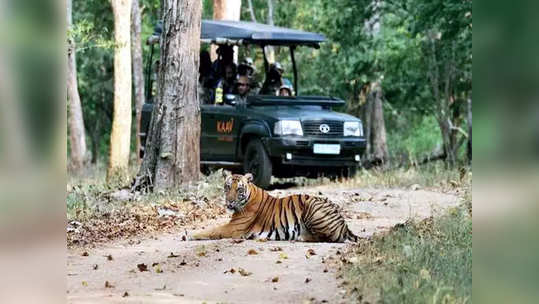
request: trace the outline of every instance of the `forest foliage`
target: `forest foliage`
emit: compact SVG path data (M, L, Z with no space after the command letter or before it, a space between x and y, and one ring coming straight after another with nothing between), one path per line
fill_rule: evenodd
M358 0L319 0L305 1L273 0L275 25L323 33L329 40L318 49L298 48L297 55L300 93L338 96L346 101L346 108L342 110L358 116L365 101L365 88L373 81L381 81L390 158L415 162L442 144L439 117L440 110L450 117L455 135L464 138L467 134L467 101L471 99L472 65L472 2L467 0L433 1L406 0L398 1ZM69 34L77 43L77 71L87 136L93 162L108 157L110 132L113 112L113 56L114 50L112 9L108 1L88 0L73 0L73 29ZM151 34L160 14L160 0L142 0L142 36L143 42ZM251 0L257 22L267 22L268 0ZM276 58L285 68L285 76L292 78L292 71L287 49L276 48ZM212 0L204 0L202 17L209 20L212 16ZM243 0L241 20L251 21L248 2ZM144 59L149 56L149 48L143 44ZM462 161L465 157L463 144L458 154ZM257 53L247 48L248 55L256 57ZM440 94L440 90L448 89L446 95ZM133 137L132 144L133 156L135 141ZM259 61L259 71L263 69ZM448 106L442 109L441 104Z

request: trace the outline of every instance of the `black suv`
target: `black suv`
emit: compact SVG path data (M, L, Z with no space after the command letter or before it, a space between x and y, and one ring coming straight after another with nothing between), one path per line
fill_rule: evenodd
M268 62L264 50L264 46L273 45L289 48L293 70L295 96L287 97L264 95L247 96L246 102L239 102L237 96L229 94L224 96L224 104L201 104L202 121L200 142L201 164L203 170L211 168L225 168L238 172L251 172L257 185L264 187L269 186L272 175L278 177L307 176L318 176L322 173L335 174L351 174L360 164L360 158L366 147L361 120L353 116L332 111L332 107L344 105L344 101L334 97L312 96L302 96L298 94L297 71L294 53L297 46L319 47L319 43L325 41L325 37L319 34L249 22L202 20L201 41L205 43L260 46L264 55L264 65L267 74ZM152 111L151 94L143 108L141 141L143 146ZM159 29L148 41L152 46L149 65L151 65L153 52L153 44L158 41ZM151 92L151 80L147 91Z

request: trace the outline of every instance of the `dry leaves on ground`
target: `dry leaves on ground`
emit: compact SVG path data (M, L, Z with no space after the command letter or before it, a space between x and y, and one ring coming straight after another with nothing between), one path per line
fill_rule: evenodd
M305 255L308 260L311 256L312 256L316 255L315 251L312 249L308 249Z
M140 264L138 264L137 267L138 268L140 272L147 271L148 271L148 268L146 264L142 263Z
M241 276L249 276L253 273L251 272L249 272L245 270L242 268L238 268L238 272L239 272Z

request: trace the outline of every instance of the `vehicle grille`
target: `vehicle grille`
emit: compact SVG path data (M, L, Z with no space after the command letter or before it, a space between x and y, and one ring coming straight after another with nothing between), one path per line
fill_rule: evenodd
M305 136L317 136L321 137L342 136L343 134L343 121L303 121L303 131ZM330 130L328 133L322 133L320 130L320 124L325 124L329 126Z

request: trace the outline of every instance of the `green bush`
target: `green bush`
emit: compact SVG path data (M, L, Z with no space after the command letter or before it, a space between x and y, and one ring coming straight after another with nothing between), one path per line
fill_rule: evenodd
M353 262L348 264L344 269L344 278L348 283L348 288L352 295L361 301L389 303L463 303L471 301L472 287L472 220L467 208L452 208L446 215L439 218L430 218L421 222L409 222L387 234L374 237L372 241L364 241L352 254Z

